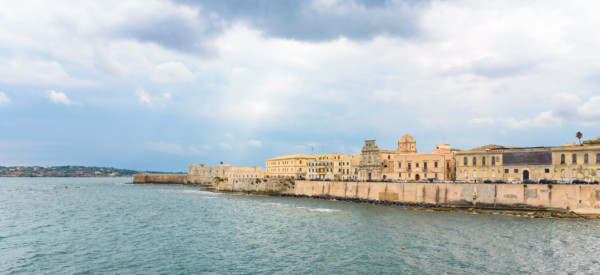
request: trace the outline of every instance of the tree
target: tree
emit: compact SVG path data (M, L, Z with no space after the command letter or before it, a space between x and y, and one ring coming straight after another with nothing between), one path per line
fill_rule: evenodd
M578 131L576 134L576 136L579 140L581 146L581 138L583 137L582 133Z

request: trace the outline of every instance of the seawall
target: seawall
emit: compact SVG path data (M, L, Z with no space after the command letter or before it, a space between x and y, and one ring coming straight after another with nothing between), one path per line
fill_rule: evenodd
M133 183L136 184L188 184L188 174L137 174L133 176Z
M368 182L312 181L296 180L292 186L285 186L275 179L258 183L249 180L235 179L214 184L213 189L221 191L278 194L285 195L354 200L388 202L399 204L412 204L433 205L443 207L457 207L487 209L518 210L546 210L562 212L573 212L581 214L600 214L600 185L559 185L533 184L475 184L431 183L402 183Z

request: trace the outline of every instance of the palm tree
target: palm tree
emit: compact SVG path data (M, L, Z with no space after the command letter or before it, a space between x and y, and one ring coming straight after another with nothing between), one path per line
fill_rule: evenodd
M578 131L576 134L576 136L579 140L581 146L581 138L583 137L582 133Z

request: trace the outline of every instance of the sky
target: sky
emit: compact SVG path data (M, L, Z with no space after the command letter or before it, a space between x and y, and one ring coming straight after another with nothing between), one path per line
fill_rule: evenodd
M600 136L600 36L600 1L458 1L316 0L312 1L220 0L211 1L161 0L44 1L0 1L0 165L84 165L160 171L186 171L191 162L265 167L265 160L279 155L335 153L359 154L365 140L375 139L381 149L395 150L399 138L407 132L415 138L419 152L429 152L440 142L465 150L489 144L512 146L554 146L576 141L575 132L582 131L584 140Z

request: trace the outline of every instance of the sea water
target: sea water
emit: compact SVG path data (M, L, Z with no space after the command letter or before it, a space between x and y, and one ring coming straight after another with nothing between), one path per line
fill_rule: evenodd
M312 199L213 193L194 187L158 185L131 185L132 178L0 178L0 274L311 274L518 274L522 273L553 274L559 273L600 274L600 221L580 219L537 219L515 216L410 210L404 208Z

